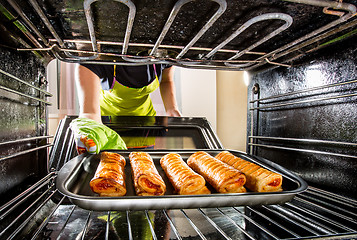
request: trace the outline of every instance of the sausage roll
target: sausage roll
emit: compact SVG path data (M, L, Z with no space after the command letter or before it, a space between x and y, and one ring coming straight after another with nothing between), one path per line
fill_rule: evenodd
M93 192L97 193L101 196L122 196L126 194L125 174L124 169L126 162L124 157L119 154L111 152L102 152L100 161L94 176L90 182L90 186Z
M140 152L131 152L129 156L134 184L135 190L137 195L142 196L164 195L166 190L166 186L163 180L159 174L150 155L148 153Z
M210 194L210 190L205 186L206 182L204 178L200 175L193 171L183 160L179 154L173 153L169 153L164 156L160 159L160 163L168 178L178 194L183 195L206 194Z
M257 165L248 161L242 159L238 157L227 151L223 151L218 154L216 158L229 165L230 165L244 173L246 176L247 180L245 185L249 190L257 192L269 192L282 191L282 177L280 174L272 172Z
M218 192L223 193L234 193L247 192L243 185L245 184L246 179L245 175L236 169L222 162L205 152L200 151L193 154L188 158L187 164L195 171L202 175Z

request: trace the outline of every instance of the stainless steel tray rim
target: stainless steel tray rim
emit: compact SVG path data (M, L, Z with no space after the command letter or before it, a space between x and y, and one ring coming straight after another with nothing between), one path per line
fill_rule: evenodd
M237 193L216 193L197 195L174 195L152 196L133 196L111 197L106 197L94 196L85 196L74 194L69 193L65 190L64 192L62 187L57 189L64 195L71 198L81 200L95 201L102 200L110 201L127 200L138 200L139 198L144 200L147 199L153 199L157 200L162 199L178 199L182 200L194 198L207 198L212 199L212 197L217 198L226 198L227 196L234 197L241 197L242 195L255 196L253 195L263 196L263 195L267 197L269 196L280 195L278 196L285 195L290 195L296 191L273 192L263 192L259 193L255 192Z

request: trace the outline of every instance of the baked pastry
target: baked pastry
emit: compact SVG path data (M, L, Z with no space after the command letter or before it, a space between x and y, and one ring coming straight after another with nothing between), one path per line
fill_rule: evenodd
M163 180L159 174L150 155L148 153L140 152L131 152L129 155L130 162L132 171L132 175L136 194L140 196L153 196L164 195L166 190L166 186Z
M90 186L93 192L97 193L101 196L122 196L126 194L125 174L124 169L126 162L124 157L119 154L111 152L102 152L101 154L100 161L93 178L90 182Z
M180 155L176 153L170 153L165 155L160 159L160 163L162 167L174 188L176 192L180 195L210 194L211 192L206 186L206 182L204 178L200 175L195 172L185 163Z
M241 172L234 168L213 157L207 153L202 151L200 151L191 155L187 161L187 164L195 171L202 175L206 180L209 183L220 193L236 193L247 192L243 185L245 184L246 178Z
M268 170L248 161L242 159L238 157L227 151L222 151L215 157L228 165L230 165L244 173L246 176L247 180L245 185L249 190L257 192L271 192L282 191L282 176L279 174Z

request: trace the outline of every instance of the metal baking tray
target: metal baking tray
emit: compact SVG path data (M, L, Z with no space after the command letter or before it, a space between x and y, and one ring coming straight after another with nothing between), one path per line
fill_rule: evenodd
M212 189L212 194L206 195L178 195L174 193L174 188L170 183L159 163L161 157L170 152L174 152L180 154L185 162L190 155L201 150L193 150L164 151L156 150L144 150L152 157L158 171L165 182L167 190L164 196L136 196L132 180L130 163L128 157L131 151L112 151L120 154L126 159L127 163L125 167L127 194L121 197L101 197L97 194L91 191L89 183L93 177L100 160L100 154L91 155L89 154L83 154L72 159L62 167L58 174L56 182L58 190L69 198L72 203L84 209L99 211L120 210L139 210L162 209L206 208L217 207L257 205L268 204L281 204L290 200L297 194L306 190L307 186L306 182L302 179L284 168L268 160L248 155L241 152L226 150L235 155L252 162L272 171L279 173L283 176L282 192L261 193L253 192L224 194L218 193L207 183L208 188ZM205 151L213 156L224 150L209 150L205 149Z

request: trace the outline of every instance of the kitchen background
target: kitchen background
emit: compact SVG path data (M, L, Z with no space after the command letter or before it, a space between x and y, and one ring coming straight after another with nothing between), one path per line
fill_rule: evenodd
M242 151L246 152L247 111L247 87L249 83L249 76L247 72L241 71L233 71L201 70L175 67L175 74L174 79L176 87L176 96L179 108L184 117L205 117L211 123L212 127L217 134L225 148ZM55 95L51 98L52 104L49 108L49 134L54 135L58 125L59 121L67 115L78 115L79 110L77 98L76 94L74 74L75 64L62 62L58 60L54 60L47 66L47 78L49 82L49 87L48 91ZM165 115L165 110L161 99L159 89L151 95L158 116Z

